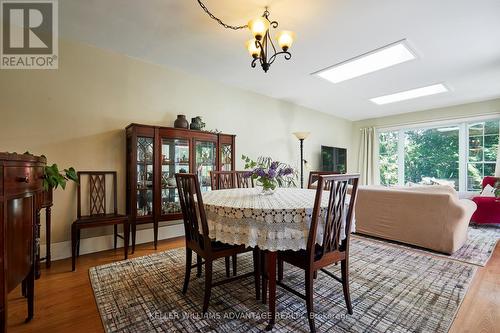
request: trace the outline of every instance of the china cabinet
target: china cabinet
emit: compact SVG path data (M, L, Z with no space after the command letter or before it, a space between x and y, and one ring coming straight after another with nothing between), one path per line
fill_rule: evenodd
M175 173L194 173L198 175L202 192L211 190L210 171L220 170L227 171L234 170L235 152L235 135L220 134L188 129L132 124L126 128L127 173L127 214L131 215L132 247L134 251L135 245L137 225L146 224L153 224L154 244L156 249L158 237L158 223L164 221L172 221L182 219L178 192L176 186Z

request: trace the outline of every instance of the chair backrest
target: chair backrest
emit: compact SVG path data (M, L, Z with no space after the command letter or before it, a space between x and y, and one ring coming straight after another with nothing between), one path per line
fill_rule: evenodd
M179 199L183 216L186 242L196 243L200 248L210 250L210 243L208 226L204 207L199 183L197 175L188 173L179 173L175 174L179 196Z
M329 171L312 171L309 173L308 188L309 189L313 189L314 187L314 183L319 181L319 176L324 175L332 175L339 174L339 172ZM325 186L324 190L329 190L329 186L331 185L331 182L327 182L323 185Z
M500 177L488 176L487 176L483 178L482 184L482 188L489 184L490 185L494 187L496 182L499 181L500 181Z
M254 180L250 177L245 177L248 172L249 171L235 171L236 179L236 186L239 188L253 188L254 186Z
M311 223L308 237L307 250L311 262L315 259L316 243L318 223L323 223L323 237L321 258L328 253L336 251L344 252L348 250L351 228L352 219L358 186L359 174L344 174L340 175L320 175L318 181L318 186L316 190L316 194ZM343 217L345 214L345 202L348 195L347 191L350 181L353 185L350 196L349 205L345 221L345 239L341 242ZM328 195L328 206L325 213L321 214L322 195ZM329 182L328 190L323 190L326 186L325 182Z
M211 186L212 190L216 190L227 189L235 188L235 176L233 171L210 171L211 182Z
M88 216L97 216L106 214L111 212L117 215L117 175L116 171L80 171L76 173L78 177L77 192L77 217L82 218L82 178L88 177L88 209L89 213ZM107 196L107 176L111 176L112 180L112 190L113 202L110 211L108 211L106 198Z

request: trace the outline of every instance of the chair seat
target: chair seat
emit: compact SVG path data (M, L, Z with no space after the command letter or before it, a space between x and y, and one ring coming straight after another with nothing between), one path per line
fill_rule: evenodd
M309 263L309 259L307 256L307 251L303 249L302 250L294 251L293 250L281 251L278 252L279 259L289 263L296 266L303 268L307 264ZM327 255L323 256L323 247L317 243L315 247L314 259L315 263L323 258L327 257L327 259L332 259L331 255ZM334 261L340 260L342 258L340 257Z
M224 250L241 247L241 245L233 245L225 243L218 241L212 240L211 244L214 251Z
M477 204L477 209L471 217L471 221L477 223L488 224L488 223L492 224L496 224L500 223L500 202L495 199L497 198L491 197L482 197L478 196L471 199Z
M106 222L110 223L114 222L117 223L121 223L124 221L128 220L128 215L110 213L112 214L103 214L87 216L82 216L78 219L74 221L74 223L82 225L89 224L93 224L101 222Z
M309 262L309 258L307 256L307 251L303 249L297 251L289 250L277 252L281 260L292 263L292 264L297 263L304 263ZM323 251L322 250L322 246L316 243L314 258L315 261L320 259L322 255Z

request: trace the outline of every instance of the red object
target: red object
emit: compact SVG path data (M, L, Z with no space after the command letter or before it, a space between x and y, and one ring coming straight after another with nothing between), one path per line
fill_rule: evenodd
M470 220L475 223L486 224L500 224L500 201L494 197L483 197L477 196L472 199L477 205L477 209ZM498 177L487 176L483 180L482 185L482 189L487 185L495 186L495 183L500 180Z

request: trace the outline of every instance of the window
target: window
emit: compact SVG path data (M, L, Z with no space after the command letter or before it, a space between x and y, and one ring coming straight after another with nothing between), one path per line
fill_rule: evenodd
M380 179L380 183L383 185L394 185L398 184L398 131L392 131L380 133L379 138L379 157Z
M382 130L378 132L380 181L381 185L403 185L409 182L418 183L434 177L441 182L450 184L457 190L477 191L481 189L481 183L484 176L494 175L499 141L499 131L500 119L493 119L484 121L455 123L438 126L432 126L408 128L402 128L394 130Z
M493 121L479 122L468 124L468 148L467 181L467 190L471 191L480 190L481 188L481 182L484 176L494 175L499 141L499 121Z
M405 132L404 159L404 180L405 184L409 182L419 183L426 178L434 178L445 181L452 185L458 190L459 188L459 127L446 127L444 128L422 129L409 130Z

